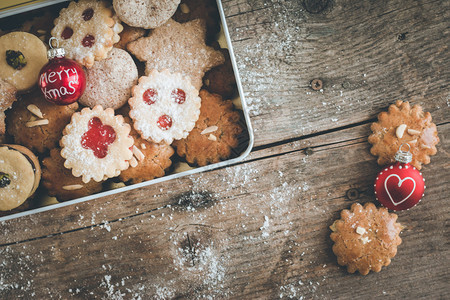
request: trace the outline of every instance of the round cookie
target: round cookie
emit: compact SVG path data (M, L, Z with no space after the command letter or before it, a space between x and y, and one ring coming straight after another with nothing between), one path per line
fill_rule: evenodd
M101 60L106 58L108 53L112 48L114 44L120 40L119 33L124 29L112 10L105 1L85 0L81 0L78 2L71 2L67 8L61 10L59 16L54 22L55 26L51 32L52 36L58 39L60 47L64 48L66 52L66 57L72 59L89 68L93 65L95 60Z
M170 159L174 152L173 148L169 145L164 143L158 144L148 141L142 138L137 131L132 128L130 134L134 139L133 152L134 156L130 161L130 167L126 170L122 171L119 177L121 181L127 182L129 181L133 184L138 183L160 177L165 176L165 170L171 166L172 162ZM131 124L132 120L128 117L124 117L126 122Z
M157 28L163 24L169 19L170 19L175 12L181 0L113 0L113 6L119 18L124 22L133 27L139 27L147 29Z
M82 104L92 108L96 105L101 105L104 109L108 108L117 109L125 104L131 96L131 88L137 83L138 75L138 70L130 54L122 49L113 48L109 53L107 58L101 61L95 62L92 68L86 70L86 88L84 93L78 101Z
M99 104L92 109L85 108L73 115L70 123L65 127L60 144L62 148L61 155L65 160L64 166L72 170L72 174L76 177L82 177L82 182L87 183L92 179L98 182L110 178L118 176L121 172L129 167L128 161L132 158L133 154L130 149L134 142L133 138L129 135L131 127L125 123L123 117L119 115L114 116L114 110L109 108L104 110Z
M401 239L399 234L403 228L397 221L397 214L389 213L387 209L383 207L377 209L373 203L367 203L363 206L355 202L349 210L344 209L341 213L341 219L335 221L329 228L333 231L330 236L334 244L332 249L337 257L339 266L347 266L348 273L353 273L357 270L363 275L367 275L370 271L379 272L383 266L388 266L397 252L397 246L401 244Z
M23 32L12 32L0 37L0 79L12 84L18 91L25 91L30 89L37 83L40 70L47 62L47 49L43 42L37 37L29 33Z
M41 172L39 162L36 156L29 150L23 146L15 145L0 145L0 211L6 211L18 207L34 194L40 182Z
M133 97L129 99L130 109L130 116L134 122L134 128L140 133L143 138L156 143L163 141L169 144L175 139L185 138L194 127L200 113L201 100L198 96L198 92L192 85L189 78L183 76L179 73L172 74L167 69L160 72L154 70L147 76L142 76L139 80L139 84L132 89Z
M173 146L176 147L178 156L185 157L188 163L203 166L212 163L216 163L230 157L233 149L239 145L238 136L243 130L239 123L240 119L239 113L233 109L233 103L229 100L223 101L219 95L215 94L211 94L205 90L201 90L200 93L202 104L199 118L194 128L186 138L173 142Z
M372 133L367 140L373 145L369 152L374 155L379 157L377 161L379 165L395 164L395 155L401 145L407 143L413 156L412 162L410 164L419 170L421 169L423 164L428 164L430 161L430 156L437 153L436 146L439 142L436 125L432 122L432 118L429 112L423 112L422 107L418 105L410 106L409 102L403 102L399 100L396 103L389 106L388 112L381 112L378 116L378 121L371 125Z
M73 177L71 170L64 167L64 158L61 157L59 148L55 148L50 151L50 157L45 158L42 162L43 167L42 170L42 180L43 186L47 189L50 196L55 196L60 201L64 201L79 198L100 192L102 189L102 183L91 180L89 183L84 183L80 177Z
M14 103L13 108L7 111L7 117L8 133L14 137L15 143L23 145L40 153L42 153L57 146L62 136L62 132L64 128L70 121L72 115L78 108L77 102L67 106L55 105L45 100L40 91L36 90L29 94L23 95L21 100Z

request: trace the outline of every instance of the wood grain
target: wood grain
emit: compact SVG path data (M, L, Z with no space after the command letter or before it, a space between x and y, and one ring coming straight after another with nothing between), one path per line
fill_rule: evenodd
M449 34L447 26L450 15L450 1L324 1L330 3L321 13L309 13L303 4L308 1L241 1L224 1L224 6L246 98L255 130L255 145L262 145L366 121L373 118L397 99L424 105L424 109L431 112L436 122L445 122L450 113L448 93L449 81L448 54ZM314 78L320 78L324 85L322 91L313 91L309 85Z

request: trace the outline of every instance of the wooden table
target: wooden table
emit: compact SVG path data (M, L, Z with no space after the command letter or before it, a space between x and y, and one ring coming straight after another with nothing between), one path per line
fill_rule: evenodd
M250 298L272 299L399 298L448 298L449 277L449 201L450 166L449 31L450 1L435 1L265 0L227 0L223 2L255 134L255 150L240 164L139 189L113 196L1 223L0 267L0 299L89 299ZM439 132L438 152L422 170L427 183L426 195L416 208L398 213L400 222L406 227L401 235L403 241L391 265L367 276L351 274L338 265L331 249L329 225L352 203L375 201L372 185L379 168L367 142L371 124L377 115L397 99L407 100L431 112ZM323 88L315 92L309 84L314 78L323 81ZM350 200L346 195L350 189L354 192Z

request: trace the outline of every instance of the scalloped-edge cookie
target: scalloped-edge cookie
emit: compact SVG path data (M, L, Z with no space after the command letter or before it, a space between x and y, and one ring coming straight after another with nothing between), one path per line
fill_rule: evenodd
M224 101L220 95L212 94L205 90L201 90L200 95L202 102L199 118L194 128L185 139L174 141L173 146L176 147L178 156L185 157L190 164L196 163L200 166L204 166L210 163L216 163L222 160L229 158L232 153L232 149L238 146L239 142L237 136L242 132L242 128L239 123L240 117L239 113L233 109L233 103L229 100Z
M49 196L55 196L60 201L64 201L79 198L100 192L102 189L102 183L92 180L85 184L80 177L73 177L71 170L64 167L64 159L60 154L60 148L53 148L50 152L50 157L43 158L42 165L42 180L43 186L47 189Z
M370 151L372 155L378 156L377 164L382 165L391 164L395 162L394 156L402 144L406 143L411 147L410 151L413 156L412 162L410 164L420 170L423 164L428 164L430 161L430 156L435 155L437 151L436 146L439 142L436 125L432 122L432 118L429 112L423 112L421 105L410 106L409 102L403 102L400 100L389 106L388 112L381 112L378 116L378 121L371 124L372 133L367 140L373 145Z
M342 266L347 266L348 273L353 273L356 271L363 275L367 275L370 271L379 272L383 266L388 266L397 252L397 247L402 241L399 234L403 229L403 226L397 222L397 215L393 213L389 213L385 207L377 208L374 204L369 202L363 206L358 203L354 203L349 210L345 209L341 211L341 219L335 221L329 228L333 231L330 236L334 244L332 249L337 257L338 264Z
M134 122L134 127L141 135L144 139L158 143L163 141L170 145L174 139L185 138L194 127L200 113L201 100L196 89L192 85L189 78L178 73L172 74L168 69L161 72L154 70L148 76L144 76L139 79L139 84L132 89L132 93L133 97L129 99L130 111L130 116Z
M95 60L101 60L106 58L108 53L112 48L114 44L120 40L119 34L123 29L123 27L106 1L84 0L77 2L71 2L67 8L61 10L59 16L54 22L55 26L51 32L52 36L58 39L60 47L64 48L66 52L66 57L72 59L89 68L93 65Z
M131 26L140 27L147 29L151 29L156 28L164 24L169 19L170 19L175 12L181 0L113 0L113 6L117 14L122 21Z
M76 177L82 177L82 182L87 183L92 179L99 182L107 178L117 177L121 171L127 169L129 165L128 161L132 158L133 154L130 149L134 142L133 138L129 136L130 130L130 125L126 124L122 116L118 115L114 116L114 110L109 108L104 110L99 104L92 109L86 107L79 112L73 114L71 121L65 128L63 132L63 136L60 142L62 148L61 155L65 160L64 166L72 170L72 174Z

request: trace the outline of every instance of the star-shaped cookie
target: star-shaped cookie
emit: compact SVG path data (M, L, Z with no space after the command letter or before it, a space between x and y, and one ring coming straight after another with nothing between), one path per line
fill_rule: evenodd
M205 44L206 27L204 20L200 19L195 20L182 24L170 19L166 24L153 30L148 36L128 44L127 48L132 53L141 61L146 61L146 74L148 75L154 69L161 71L168 68L172 73L180 73L190 77L193 85L196 89L200 89L202 85L202 78L207 70L224 63L225 59L222 53Z

